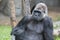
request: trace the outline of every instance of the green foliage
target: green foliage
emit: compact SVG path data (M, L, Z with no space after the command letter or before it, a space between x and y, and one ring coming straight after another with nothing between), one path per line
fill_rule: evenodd
M11 40L10 31L11 33L11 28L12 27L8 26L3 25L5 26L0 25L0 40Z
M60 16L56 16L54 19L53 17L53 21L60 21Z
M60 28L60 24L54 24L53 27L54 25L54 29Z
M60 36L54 36L54 40L60 40Z
M57 19L57 21L60 21L60 16L58 16Z

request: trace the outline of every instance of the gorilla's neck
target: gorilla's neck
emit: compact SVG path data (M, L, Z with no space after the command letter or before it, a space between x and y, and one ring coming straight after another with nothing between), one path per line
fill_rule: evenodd
M35 23L43 22L44 19L40 19L42 20L37 21L39 20L33 20L34 24Z

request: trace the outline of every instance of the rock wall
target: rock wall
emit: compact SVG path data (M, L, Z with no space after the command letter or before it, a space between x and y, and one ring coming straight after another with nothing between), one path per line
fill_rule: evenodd
M10 9L9 0L2 0L1 4L0 5L1 8L0 9L1 13L2 11L4 15L10 16ZM16 12L16 16L21 16L22 14L22 0L14 0L15 4Z
M15 0L15 2L16 14L17 15L21 16L22 14L22 0Z

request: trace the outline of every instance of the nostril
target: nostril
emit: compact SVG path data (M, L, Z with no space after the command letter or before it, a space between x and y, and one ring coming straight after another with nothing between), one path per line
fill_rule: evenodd
M35 16L37 16L36 14Z
M38 16L40 16L39 14Z
M39 15L34 15L37 16L41 16Z

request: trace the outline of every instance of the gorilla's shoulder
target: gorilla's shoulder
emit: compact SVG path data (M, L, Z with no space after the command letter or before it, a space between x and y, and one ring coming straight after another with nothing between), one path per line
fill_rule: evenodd
M29 16L25 16L18 22L17 27L21 27L19 26L24 25L28 23L29 21L30 23L31 17L32 16L27 15Z
M45 24L46 23L48 23L52 22L52 18L48 16L47 15L44 19Z
M48 20L52 20L52 18L48 16L45 17L46 22Z
M44 26L52 29L53 25L53 22L51 17L47 16L46 18L45 16L44 22Z
M27 15L23 17L27 20L31 20L32 19L32 15Z

